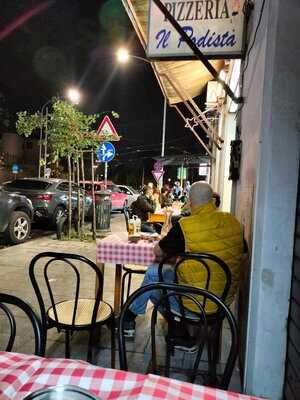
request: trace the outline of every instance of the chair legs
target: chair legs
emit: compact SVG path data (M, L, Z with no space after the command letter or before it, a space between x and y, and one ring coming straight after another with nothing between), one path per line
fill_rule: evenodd
M115 318L114 313L111 318L110 324L111 336L111 368L114 369L115 367Z
M125 283L127 275L131 273L128 271L127 271L123 274L121 284L121 306L123 306L124 302L125 287ZM127 289L127 293L128 295L128 291Z
M65 333L65 358L68 359L70 358L70 333L71 332L67 331Z

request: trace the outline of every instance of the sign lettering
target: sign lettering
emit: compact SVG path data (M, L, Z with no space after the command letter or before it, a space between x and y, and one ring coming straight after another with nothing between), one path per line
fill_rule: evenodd
M173 0L173 1L163 1L164 6L177 21L186 33L203 53L209 57L213 58L232 57L239 57L243 50L244 20L243 5L245 0ZM152 0L150 0L148 43L147 54L149 58L171 58L183 56L190 58L194 58L193 52Z

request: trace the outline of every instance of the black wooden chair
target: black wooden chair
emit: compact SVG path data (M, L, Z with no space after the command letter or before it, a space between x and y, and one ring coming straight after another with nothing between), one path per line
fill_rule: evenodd
M16 335L16 321L14 315L9 306L15 306L20 309L26 314L30 321L33 329L35 340L35 350L34 354L40 356L44 356L43 344L44 342L44 334L40 320L29 305L19 298L12 295L0 293L0 308L3 312L7 318L10 330L10 333L7 345L5 351L10 352L13 347Z
M127 285L127 292L126 299L129 297L130 293L132 279L132 275L135 274L144 275L147 269L147 266L135 265L132 264L122 265L123 276L122 274L121 289L121 304L123 305L125 298L125 294L126 278L128 278ZM132 216L132 212L131 208L127 205L125 205L123 209L125 220L127 232L128 232L128 228L129 220Z
M153 373L158 373L156 358L156 341L155 336L157 313L162 311L170 326L172 322L177 323L178 313L173 313L169 306L169 298L174 297L177 299L186 299L193 303L198 310L194 314L198 317L194 321L201 333L199 336L198 349L191 370L187 371L191 382L194 382L195 378L200 375L202 379L202 384L223 389L227 389L231 379L238 352L238 338L236 322L231 312L224 302L218 297L207 290L184 285L161 283L156 283L141 287L131 295L122 308L119 320L118 338L119 348L120 368L124 370L128 370L127 356L126 351L126 342L124 334L124 318L127 311L135 300L140 296L149 291L160 290L162 294L161 299L153 306L151 318L151 368ZM210 324L203 304L208 301L213 303L222 320L227 321L229 327L230 337L230 345L223 371L217 374L214 361L212 340L210 334ZM207 351L207 367L205 371L199 370L199 366L204 347ZM169 377L170 359L167 355L165 369L165 375ZM166 340L167 348L167 353L171 351L172 341L167 336ZM185 313L180 317L185 320Z
M114 328L114 314L110 305L102 300L103 288L103 276L101 271L92 261L81 255L50 252L44 252L35 256L32 260L29 267L29 275L38 300L41 314L42 325L45 332L53 327L57 328L58 332L65 331L65 357L70 359L70 334L72 335L74 331L89 331L89 335L87 359L90 363L92 360L92 349L95 338L96 328L107 324L111 330L111 364L113 369L115 361L114 353L115 351ZM74 284L75 294L74 298L56 302L52 288L52 280L49 279L49 269L50 265L54 270L63 272L62 267L69 269L75 275ZM92 298L85 298L79 297L80 289L80 272L74 263L79 262L91 270L95 272L99 284L97 291L96 296ZM51 305L46 312L44 299L36 278L40 266L43 270L43 277L47 287ZM45 334L44 350L45 352L47 334ZM72 282L65 282L65 285L71 285Z
M232 280L231 271L225 262L215 255L208 253L185 253L178 255L174 266L175 274L175 279L174 283L178 284L178 277L180 273L180 268L183 267L185 262L191 260L196 261L199 274L201 274L201 288L213 292L214 290L210 285L216 274L223 283L220 287L220 290L216 294L225 304L231 286ZM206 304L206 300L205 298L200 301L206 313L206 317L209 328L212 345L212 350L213 362L215 369L220 358L220 353L222 333L223 318L223 314L218 312L218 310L207 310L208 304ZM197 327L198 323L197 318L187 316L187 310L179 297L179 302L180 312L176 319L178 321L188 325ZM174 349L177 345L176 341L176 337L172 337L172 335L168 334L168 347L166 365L170 365L170 356L174 353ZM168 265L168 261L174 261L174 257L166 256L160 263L158 269L159 281L164 283L163 274L163 270L164 266Z

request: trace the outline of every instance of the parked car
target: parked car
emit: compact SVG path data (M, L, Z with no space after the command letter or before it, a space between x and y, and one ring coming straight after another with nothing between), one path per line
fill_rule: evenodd
M7 191L24 195L29 198L32 202L34 210L34 217L36 220L41 219L45 219L52 224L56 224L57 220L63 215L68 207L69 191L69 182L63 179L23 178L21 179L17 179L3 184L3 188ZM72 202L72 209L77 209L77 192L78 186L72 183L72 194L71 198ZM87 215L92 202L91 197L87 195L85 198L85 211Z
M127 200L128 200L128 195L121 191L121 189L115 184L111 181L107 181L107 185L106 190L110 192L111 196L112 207L112 211L123 211L124 205L125 205ZM103 181L94 181L95 198L96 204L100 197L98 195L97 197L97 192L105 190L105 182ZM91 196L92 194L92 181L85 181L85 189L87 193ZM81 182L81 187L83 186L83 182Z
M127 195L128 195L127 201L128 199L128 205L131 206L131 205L138 197L140 193L137 190L130 186L126 185L119 185L119 184L117 185L121 192L123 193Z
M13 244L18 244L23 242L27 240L30 234L31 230L31 224L34 212L32 204L30 200L24 196L9 193L0 188L0 233L4 235L7 241Z

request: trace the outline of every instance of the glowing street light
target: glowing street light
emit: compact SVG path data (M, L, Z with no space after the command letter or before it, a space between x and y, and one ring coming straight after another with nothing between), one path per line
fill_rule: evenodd
M120 48L116 53L116 55L118 62L123 63L125 63L129 61L130 56L128 50L124 48Z
M78 104L79 103L81 98L81 94L78 89L72 87L68 89L66 93L66 97L74 104Z

